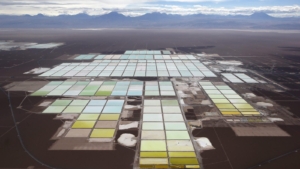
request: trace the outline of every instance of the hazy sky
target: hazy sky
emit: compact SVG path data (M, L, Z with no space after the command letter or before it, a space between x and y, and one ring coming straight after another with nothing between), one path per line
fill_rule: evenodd
M300 0L9 0L0 0L0 14L4 14L21 15L26 14L35 15L39 13L47 15L71 14L70 15L81 13L86 13L90 15L100 15L114 11L121 13L128 16L135 16L142 15L146 13L159 12L170 14L177 14L184 15L201 13L206 14L234 15L239 14L249 15L255 12L265 12L273 16L281 17L294 16L300 16Z

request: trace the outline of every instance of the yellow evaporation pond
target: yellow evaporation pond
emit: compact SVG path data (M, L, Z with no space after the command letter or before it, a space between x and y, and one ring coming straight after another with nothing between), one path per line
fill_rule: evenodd
M169 152L169 157L196 157L196 156L195 152Z
M152 165L154 164L150 165L151 164L147 165L139 165L140 168L151 169L149 168L162 169L169 169L169 165ZM177 166L176 168L178 168Z
M155 165L155 168L158 169L169 169L169 165Z
M182 164L190 164L195 165L199 164L197 158L170 158L170 163L171 165Z
M220 111L229 112L240 112L238 110L234 108L235 109L219 109Z
M167 157L167 152L140 152L140 157L153 157L160 158Z
M240 112L244 115L262 115L258 112Z
M213 102L217 104L218 103L231 103L226 99L212 99Z
M185 169L186 168L185 165L181 165L177 164L175 165L170 165L170 168L172 169L176 169L180 168L181 169Z
M237 108L254 108L249 104L235 104L233 105Z
M215 105L219 108L224 108L228 109L235 108L232 104L217 104Z
M89 137L94 138L110 138L114 136L115 130L116 129L94 129L92 132L91 136Z
M141 151L166 151L166 142L163 140L142 140L141 143Z
M151 168L155 168L155 166L153 165L139 165L139 167L145 169L143 168L147 169Z
M158 165L163 164L167 165L168 163L168 158L141 158L139 159L140 161L140 165L152 165L150 164L154 165Z
M198 165L186 165L185 168L194 169L199 169L201 167Z
M209 97L212 99L224 99L226 98L222 95L217 95L209 94Z
M93 128L93 127L95 123L95 121L77 121L73 124L72 128Z
M220 112L224 115L241 115L241 113L239 112Z
M118 120L120 115L121 114L101 114L99 118L99 120L106 121L114 120Z
M239 108L239 111L250 112L257 112L257 110L253 108L248 108L250 109L246 108Z
M81 114L78 118L77 120L97 120L99 115L97 114Z

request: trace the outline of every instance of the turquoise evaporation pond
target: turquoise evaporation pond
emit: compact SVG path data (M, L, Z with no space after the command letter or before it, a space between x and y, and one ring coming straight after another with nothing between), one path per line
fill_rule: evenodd
M108 100L106 106L123 106L124 102L124 100Z
M106 101L107 100L91 100L88 104L88 105L92 105L97 106L105 105Z
M105 106L104 110L103 108L103 113L108 113L117 114L121 113L122 109L122 106Z
M127 94L129 96L141 96L143 93L143 91L131 90L129 90Z
M110 94L113 96L125 96L127 93L127 91L114 91Z
M82 113L89 113L94 114L94 113L98 114L101 113L101 112L103 108L103 106L86 106Z

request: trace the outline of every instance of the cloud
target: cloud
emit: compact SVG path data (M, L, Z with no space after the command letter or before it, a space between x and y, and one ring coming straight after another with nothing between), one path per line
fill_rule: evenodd
M6 14L19 15L26 14L35 15L39 13L47 15L71 14L70 15L81 13L86 13L90 15L100 15L115 11L128 16L138 16L146 13L157 12L172 14L186 15L203 13L202 14L232 15L249 15L255 12L265 12L273 16L280 17L300 16L300 5L286 6L272 6L250 7L235 7L231 8L196 5L190 5L186 6L180 5L165 5L162 1L152 0L84 0L86 1L78 0L12 0L8 2L7 0L0 0L0 14ZM222 2L226 0L165 0L163 1L190 2Z

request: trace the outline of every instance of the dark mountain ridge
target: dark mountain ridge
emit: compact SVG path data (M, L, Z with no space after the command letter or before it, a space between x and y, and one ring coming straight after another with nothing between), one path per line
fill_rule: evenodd
M32 16L28 15L15 16L11 15L0 15L0 28L190 28L194 29L201 28L212 28L221 29L225 28L238 29L295 29L300 30L300 18L276 18L262 12L258 12L248 16L244 15L230 15L226 16L218 15L206 15L202 14L188 15L183 16L179 15L173 15L155 12L136 17L128 17L116 12L112 12L104 15L92 16L83 13L72 15L46 16L47 15L40 14Z

